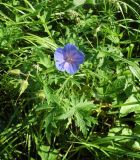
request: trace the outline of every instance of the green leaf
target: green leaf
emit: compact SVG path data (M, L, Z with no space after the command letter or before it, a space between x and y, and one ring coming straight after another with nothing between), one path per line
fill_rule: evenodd
M48 68L52 67L51 58L49 55L46 55L42 53L39 53L39 64L41 64L47 68Z
M136 140L132 146L133 149L137 151L140 151L140 143L137 141Z
M126 80L125 77L121 76L123 77L120 77L114 81L112 82L113 83L109 85L106 92L109 94L109 93L113 93L114 92L115 93L122 92L123 88L124 90Z
M87 134L87 130L86 123L84 120L84 118L82 114L79 113L81 112L76 112L75 117L76 117L76 121L77 125L85 136Z
M45 84L44 82L44 86L43 90L45 95L47 99L48 104L50 104L51 101L53 101L52 93L52 89L49 87L47 83Z
M96 4L95 0L86 0L86 3L89 4L94 4L95 5Z
M45 125L44 126L46 134L46 137L49 143L50 145L51 143L51 138L52 130L52 126L51 125L53 124L51 124L53 120L53 113L51 112L46 116L45 121Z
M120 113L121 115L119 116L123 116L126 115L131 112L133 112L140 113L140 104L136 98L135 99L134 95L131 95L126 101L122 107L121 106Z
M51 150L53 149L50 149L50 146L48 146L42 145L41 147L40 145L40 150L38 152L39 156L40 154L41 160L54 160L58 159L58 154L59 152L55 149Z
M121 135L130 135L131 136L133 134L131 129L127 128L124 128L122 131Z
M75 111L76 108L74 107L73 106L70 110L63 114L58 117L58 119L64 119L64 120L68 118L72 118L75 113L76 109Z
M129 68L134 76L140 81L140 69L138 65L136 64L132 66L129 66Z
M32 44L34 45L38 44L44 47L52 50L52 51L56 50L57 46L53 40L47 37L42 37L31 34L30 34L27 36L21 37L26 40Z
M74 119L75 121L75 122L80 129L84 136L85 135L86 135L88 130L88 126L89 127L94 123L95 125L96 121L90 114L92 110L96 108L96 107L93 103L86 100L84 100L84 95L79 99L75 99L72 95L72 99L68 108L68 110L66 110L63 114L58 117L58 119Z
M110 35L106 37L115 44L118 44L120 41L118 37L114 35Z
M73 4L76 6L78 6L83 4L87 1L85 0L73 0Z

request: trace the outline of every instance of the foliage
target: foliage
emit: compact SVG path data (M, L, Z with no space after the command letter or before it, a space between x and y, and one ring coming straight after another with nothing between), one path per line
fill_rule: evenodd
M56 0L53 1L49 0L18 0L2 0L0 3L0 65L0 106L0 159L5 160L21 159L36 160L54 160L59 159L66 160L77 159L103 160L110 159L135 160L140 159L140 108L140 102L139 83L140 79L139 56L140 48L139 44L140 38L140 0L123 0L73 0L68 1ZM54 62L54 52L59 47L64 47L67 43L71 43L77 46L85 55L85 62L80 66L80 70L76 74L72 75L56 70Z

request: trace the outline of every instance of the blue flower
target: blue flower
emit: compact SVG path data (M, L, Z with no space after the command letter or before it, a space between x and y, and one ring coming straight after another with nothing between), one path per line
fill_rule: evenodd
M84 61L84 54L80 51L78 49L75 45L71 44L67 44L63 47L65 48L57 48L55 52L54 57L56 68L60 71L65 71L70 74L74 74L78 71L79 67L79 65L83 63Z

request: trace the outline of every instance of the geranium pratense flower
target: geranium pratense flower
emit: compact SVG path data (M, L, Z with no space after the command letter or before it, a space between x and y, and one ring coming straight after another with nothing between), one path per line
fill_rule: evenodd
M55 62L56 68L60 71L65 71L70 74L74 74L78 71L80 64L82 64L84 61L84 54L80 51L78 49L75 45L71 44L67 44L63 47L65 48L57 48L54 55Z

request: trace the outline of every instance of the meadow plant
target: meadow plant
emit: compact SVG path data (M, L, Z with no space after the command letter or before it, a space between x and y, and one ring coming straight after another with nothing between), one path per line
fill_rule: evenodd
M140 70L139 66L140 58L140 0L61 0L1 0L0 5L0 104L0 160L84 160L140 160L140 87L139 83L140 79Z

